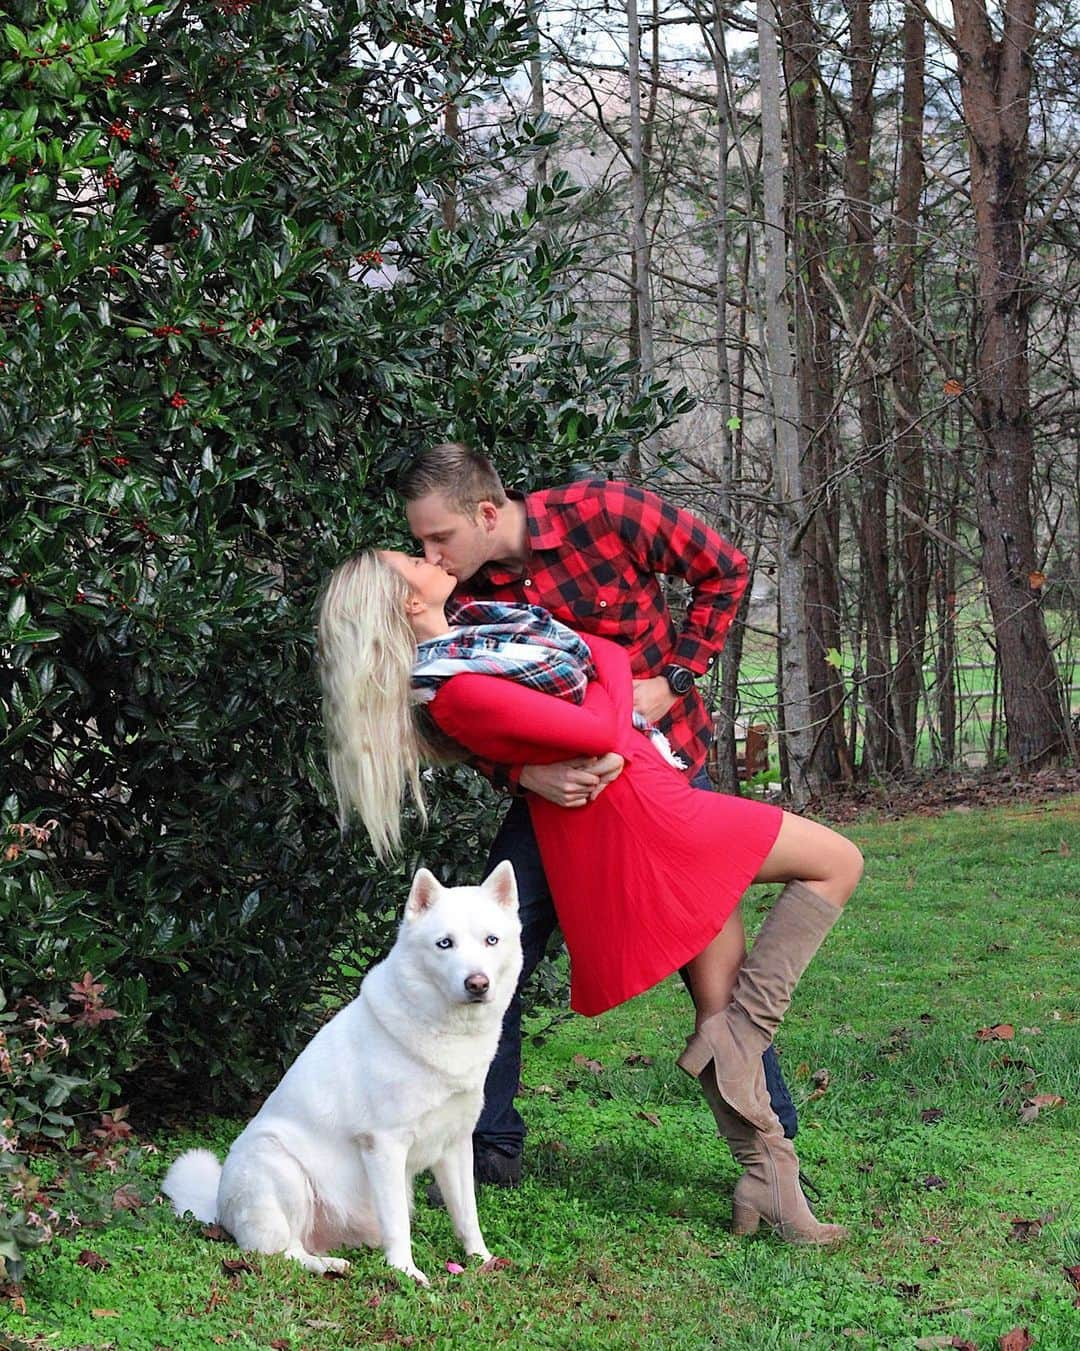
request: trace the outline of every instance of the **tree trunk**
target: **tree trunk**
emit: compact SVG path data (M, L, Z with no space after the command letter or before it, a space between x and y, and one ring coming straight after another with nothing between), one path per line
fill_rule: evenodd
M529 65L530 94L529 103L529 116L534 126L538 126L545 114L545 97L543 63L541 59L539 47L540 35L540 0L528 0L527 9L532 36L537 45L536 54L530 58ZM547 147L543 147L535 157L533 163L534 182L538 185L542 185L548 181L548 166L549 152Z
M875 57L872 48L869 0L848 0L851 104L844 172L848 205L848 243L853 255L852 326L861 341L856 380L863 459L860 480L858 532L866 657L863 695L866 721L863 748L863 770L877 776L892 774L899 765L898 745L892 713L892 647L888 522L888 478L883 415L873 343L869 331L875 269L870 168L873 130Z
M772 0L758 0L757 15L761 85L763 182L764 190L764 304L771 407L767 406L775 448L774 492L778 523L779 676L784 764L788 789L795 808L804 808L821 781L812 759L815 740L808 668L806 599L801 537L805 507L800 451L798 394L789 331L788 279L784 200L784 163L780 115L781 91L776 12Z
M652 306L647 221L647 167L641 110L640 30L636 0L626 0L628 27L629 139L631 203L631 242L633 258L633 279L640 372L642 383L650 383L654 370Z
M1034 0L1003 0L1003 38L996 40L981 0L952 0L963 110L968 136L976 236L979 336L975 357L977 384L972 400L982 448L976 479L976 497L982 553L982 573L998 641L1005 712L1008 760L1016 766L1035 767L1061 758L1067 745L1062 695L1040 603L1041 576L1036 558L1031 500L1033 452L1028 355L1030 287L1024 243L1028 198L1028 145Z
M921 520L927 517L923 434L918 424L920 372L919 354L915 338L917 310L916 299L919 216L924 182L923 129L925 102L925 21L921 11L911 2L906 5L903 29L904 74L902 100L899 173L895 211L896 223L893 253L898 303L908 322L894 325L892 341L893 384L897 402L894 426L897 490L901 504ZM899 547L897 588L895 702L901 757L906 768L915 764L919 704L924 685L922 671L925 647L929 583L928 548L924 531L903 511L898 518Z
M788 102L791 182L791 224L796 273L795 316L799 408L803 462L803 489L814 514L806 528L803 548L809 672L815 725L814 758L817 771L828 781L848 777L843 728L843 687L838 668L829 662L827 654L841 644L839 582L839 511L837 494L829 489L837 460L833 404L833 355L829 294L820 277L829 251L825 218L826 189L819 145L822 139L819 117L820 82L818 30L809 0L780 0L782 43Z
M710 45L714 68L716 101L716 205L714 255L716 282L716 297L714 315L714 338L716 363L717 399L721 413L718 512L720 528L728 537L732 535L731 504L733 461L733 435L730 373L727 340L728 278L729 259L728 206L727 180L729 147L729 114L726 81L726 56L724 30L721 13L718 6L714 13Z

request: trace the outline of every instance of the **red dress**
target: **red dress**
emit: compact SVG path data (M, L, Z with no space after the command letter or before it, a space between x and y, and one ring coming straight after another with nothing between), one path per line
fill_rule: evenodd
M571 959L571 1006L578 1012L592 1017L646 990L699 954L723 927L774 844L783 814L777 806L694 788L632 724L632 682L628 658L619 645L583 634L591 649L599 678L591 682L582 705L528 689L508 678L464 673L447 681L426 708L441 729L475 754L504 764L540 764L615 750L627 760L623 771L591 804L566 809L530 793L528 804L547 879Z

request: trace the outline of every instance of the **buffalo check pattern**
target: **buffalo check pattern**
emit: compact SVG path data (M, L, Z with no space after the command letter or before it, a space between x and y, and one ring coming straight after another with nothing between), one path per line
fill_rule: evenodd
M649 491L621 481L585 480L516 497L526 506L530 555L522 573L491 563L457 589L455 599L486 599L539 605L572 628L618 641L628 653L635 679L657 676L665 664L676 663L702 675L722 646L748 580L747 558L696 516ZM693 775L705 761L712 720L696 688L677 702L659 726ZM683 578L692 592L684 621L678 630L663 591L660 575ZM478 763L501 786L515 787L516 774Z

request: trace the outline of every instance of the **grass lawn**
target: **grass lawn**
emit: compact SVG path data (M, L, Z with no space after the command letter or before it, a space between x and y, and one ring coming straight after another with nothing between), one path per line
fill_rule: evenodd
M1027 1328L1037 1351L1080 1349L1080 1294L1062 1268L1080 1266L1080 934L1080 799L850 827L868 859L864 883L800 988L778 1041L801 1115L800 1155L822 1194L818 1214L851 1225L852 1240L831 1253L799 1249L767 1236L737 1241L727 1231L736 1170L692 1084L672 1064L687 1029L688 1003L676 979L600 1020L573 1019L525 1057L528 1181L515 1193L481 1192L481 1217L489 1247L511 1264L500 1271L449 1273L445 1263L460 1258L446 1215L427 1208L419 1186L414 1228L416 1261L434 1280L429 1291L389 1275L378 1253L361 1253L345 1279L315 1278L280 1258L253 1257L237 1271L238 1250L151 1202L164 1166L180 1147L205 1142L224 1148L240 1123L196 1121L182 1138L159 1138L134 1181L147 1201L102 1230L77 1230L28 1259L24 1312L0 1306L0 1345L19 1339L36 1347L193 1351L221 1347L330 1351L363 1346L458 1348L497 1344L528 1348L908 1348L952 1345L952 1336L988 1351L1012 1328ZM1035 1093L1062 1095L1067 1103L1022 1124L1021 1103ZM757 927L771 893L754 890L744 904L749 928ZM1012 1040L979 1040L978 1030L1010 1023ZM811 1074L828 1069L828 1091L810 1101ZM108 1263L98 1272L77 1263L86 1248Z

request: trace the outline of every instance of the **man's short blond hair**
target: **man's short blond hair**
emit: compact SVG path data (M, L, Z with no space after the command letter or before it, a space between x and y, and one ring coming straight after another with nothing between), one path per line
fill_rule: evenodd
M498 474L486 456L462 443L441 443L418 454L401 475L398 484L399 492L406 502L416 501L433 493L440 494L454 510L471 518L475 517L480 503L488 500L498 507L505 505L508 499Z

